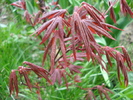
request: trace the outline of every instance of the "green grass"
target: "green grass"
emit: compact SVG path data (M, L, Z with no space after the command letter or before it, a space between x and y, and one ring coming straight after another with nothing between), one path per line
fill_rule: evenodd
M29 27L25 25L25 22L17 23L11 22L4 28L0 28L1 32L0 33L0 100L5 100L12 97L9 96L8 87L8 83L9 85L8 78L9 80L9 75L12 69L17 69L19 65L20 66L21 66L23 61L34 61L34 62L38 61L39 58L40 60L40 57L35 57L37 56L32 54L37 51L36 47L37 43L35 39L28 36L28 32L25 32L29 30L29 32L32 31L31 28L27 28ZM22 27L23 25L25 26L23 27Z

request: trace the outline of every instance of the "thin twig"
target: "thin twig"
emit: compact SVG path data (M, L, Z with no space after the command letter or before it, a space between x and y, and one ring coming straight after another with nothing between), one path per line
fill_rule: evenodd
M106 15L111 8L115 5L118 0L115 0L109 7L104 14L104 17Z
M54 62L56 63L64 56L62 55ZM66 51L66 53L70 51L70 49Z
M42 8L45 8L45 4L44 0L39 0L39 5L42 12L47 12Z

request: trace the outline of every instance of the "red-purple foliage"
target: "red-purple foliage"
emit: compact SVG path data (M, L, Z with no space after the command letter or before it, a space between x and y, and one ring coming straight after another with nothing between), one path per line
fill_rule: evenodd
M13 70L12 71L10 75L9 86L10 94L12 94L15 88L16 94L18 96L19 89L18 88L18 82L16 72L17 71Z
M120 0L120 5L121 11L124 15L128 15L129 14L133 19L133 13L129 6L128 5L126 1L127 0Z
M40 44L45 44L46 46L44 49L44 53L42 63L42 67L26 61L22 64L27 64L29 68L21 66L20 66L18 70L12 71L10 75L10 93L11 95L15 88L17 95L18 93L18 88L17 77L15 71L18 71L20 75L24 76L24 77L26 84L29 88L30 89L35 86L32 86L29 78L28 77L28 71L33 71L38 77L46 79L47 83L54 84L57 80L59 84L63 83L63 78L67 88L69 84L67 80L67 76L75 82L81 82L81 80L79 76L75 76L73 80L72 75L76 73L77 73L81 74L80 69L85 67L81 66L73 65L73 62L78 61L83 61L85 60L90 61L90 59L94 62L100 64L104 70L108 72L108 71L104 66L103 64L104 60L102 59L102 55L106 55L107 61L108 59L108 63L112 68L112 58L116 60L117 64L118 79L121 83L120 74L121 71L124 77L124 82L127 87L128 83L127 71L132 70L132 63L128 54L125 48L120 46L118 47L113 48L106 46L102 46L96 42L94 35L96 35L100 37L104 36L109 38L115 40L108 32L109 31L111 32L110 28L122 30L118 28L105 22L106 15L105 14L107 13L102 13L94 7L91 5L84 2L82 3L81 7L75 7L73 14L71 15L66 14L67 10L64 9L54 10L50 12L44 13L39 11L36 15L30 15L26 9L24 0L22 1L16 2L11 5L13 5L24 9L25 11L24 15L26 19L27 22L34 26L40 23L44 23L32 34L37 36L41 34L43 35L42 39ZM92 100L93 97L96 100L96 98L93 93L92 90L97 89L101 97L101 99L103 99L102 94L104 94L107 99L110 100L109 96L108 96L107 92L112 92L108 89L103 86L98 86L93 87L87 90L88 92L86 95L86 99L89 100L88 99ZM125 14L129 13L132 18L133 14L133 13L128 6L125 0L121 0L121 11ZM113 9L114 1L112 4L110 1L110 7L107 11L111 11L110 15L114 22L116 22L116 21ZM44 69L43 66L48 66L44 64L47 58L47 55L51 56L50 57L50 65L48 70ZM118 48L122 48L122 53L121 53L115 49ZM40 96L40 92L37 91L37 92ZM40 86L38 84L37 87L39 87ZM113 33L116 34L118 33Z

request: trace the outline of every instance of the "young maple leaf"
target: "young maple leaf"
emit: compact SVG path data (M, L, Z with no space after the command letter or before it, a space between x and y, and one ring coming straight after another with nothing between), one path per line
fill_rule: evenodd
M112 22L116 23L116 19L113 7L112 6L111 7L112 3L113 2L109 1L109 5L111 6L110 11L110 18L114 21Z
M25 10L26 10L26 4L24 0L20 0L20 1L13 2L11 5L21 8Z
M52 80L52 83L53 85L56 81L57 80L60 85L62 81L61 80L61 76L62 78L61 74L61 70L58 68L56 68L52 74L50 79Z
M96 100L96 97L92 91L93 90L88 90L88 91L85 96L86 100L94 100L92 99Z
M81 52L77 52L79 53L76 53L76 60L80 61L84 61L85 59L84 58L86 57L86 53ZM75 62L75 59L73 54L69 55L71 56L66 56L68 57L67 60L71 62ZM60 61L61 61L61 60L60 59Z
M9 80L9 84L10 96L13 92L15 88L16 94L17 97L18 95L19 90L18 87L18 82L16 74L16 70L12 70L10 74Z
M107 92L109 92L113 94L113 92L107 88L105 87L103 86L105 85L99 86L101 85L97 85L97 86L93 88L94 90L96 88L98 91L100 95L101 100L103 100L103 95L101 94L104 94L107 100L111 100Z
M50 57L51 62L50 69L50 73L52 73L54 69L54 67L56 60L55 62L56 54L56 50L58 49L56 49L58 45L57 44L58 39L60 43L59 44L60 49L62 53L62 59L64 60L65 66L66 68L67 64L67 60L66 51L65 42L63 41L63 37L60 36L60 34L59 30L55 31L54 30L54 35L52 37L50 41L49 39L49 42L46 48L45 47L45 51L43 57L42 65L44 65L45 60L47 55L48 55L48 52L51 48Z
M50 19L54 18L58 16L64 17L65 12L66 14L66 9L61 9L59 10L54 10L50 12L44 13L43 14L41 18L39 19L42 20L47 18Z
M67 78L69 77L69 78L73 79L70 74L66 71L66 68L62 68L64 67L60 68L54 68L56 69L52 72L54 73L51 73L50 81L51 79L52 83L53 84L57 81L59 85L62 84L63 81L61 80L64 79L65 84L68 89L68 86L72 83L68 83ZM79 76L75 76L74 78L74 82L81 82L81 80ZM68 77L67 77L67 76L68 76Z
M42 44L47 40L49 39L50 40L46 48L45 47L45 51L44 53L42 65L43 65L47 54L49 53L47 53L50 49L51 48L52 48L51 57L52 64L51 68L52 66L52 70L53 72L54 61L55 51L56 45L55 45L57 40L59 40L60 47L63 57L65 64L66 67L67 65L66 52L66 48L64 40L65 33L63 29L65 23L66 23L64 19L63 21L63 18L59 16L54 18L53 18L47 22L42 25L39 29L37 29L35 33L38 33L38 36L42 31L46 30L46 31L43 38L42 37L42 42L39 44ZM51 40L50 38L51 36ZM56 30L57 29L59 30Z
M128 53L127 54L127 50L122 46L121 46L125 60L126 60L128 66L128 70L131 71L132 71L132 62Z
M124 15L128 15L129 14L133 19L133 13L129 6L128 5L126 1L127 0L120 0L120 7L121 11Z
M82 3L84 9L88 12L86 13L89 14L92 19L93 19L101 26L100 22L104 22L105 20L105 16L97 9L91 5L85 2Z
M73 72L78 73L82 73L78 70L84 67L73 65L72 64L68 66L69 69L72 75L73 74L75 73Z
M124 62L124 59L118 51L116 54L117 68L118 78L121 83L120 76L120 71L121 69L123 76L124 74L124 82L127 87L128 85L128 80L127 69L123 62Z
M52 84L51 81L50 82L48 75L49 77L50 73L48 71L41 67L29 62L25 61L22 63L28 65L31 69L33 71L40 77L44 77L50 84Z
M101 52L103 54L101 49L100 51L101 46L98 46L98 45L95 40L93 34L98 34L100 36L105 36L111 39L115 40L107 31L107 30L110 31L108 28L112 28L120 30L122 30L112 25L106 23L102 20L100 19L102 18L98 17L99 15L102 16L102 13L93 7L88 4L84 3L83 2L83 6L79 8L76 8L76 9L72 16L71 21L71 33L72 37L71 41L72 45L71 48L73 52L74 58L76 61L76 45L77 45L75 41L77 41L78 38L80 42L81 40L85 48L87 59L89 62L90 58L94 59L94 55L93 51L95 51L95 49L100 57ZM86 17L88 13L90 16L90 18L85 18L87 17L81 18L80 12L81 14L82 10L85 11L87 11L86 15ZM87 10L90 9L89 11ZM75 36L76 34L76 38Z
M117 68L118 78L121 84L120 74L120 70L124 76L124 82L127 87L128 83L128 79L127 72L128 70L132 71L132 63L130 58L127 52L126 53L126 49L122 46L120 46L113 48L107 46L102 48L104 49L102 50L105 50L105 53L108 61L111 67L112 65L110 58L111 57L113 57L117 62ZM122 48L123 54L116 50L114 49L117 48ZM123 64L126 62L127 64L127 66Z
M31 24L32 25L33 25L32 20L31 21L32 16L33 15L29 14L27 10L25 10L24 15L25 18L27 22Z
M39 23L40 20L39 19L41 15L41 13L43 12L39 11L35 14L33 25L34 26L38 23Z
M27 70L31 70L31 69L21 66L19 66L18 70L20 75L23 75L25 80L26 84L31 91L32 87L32 86L28 77L28 73Z
M105 84L101 85L102 86L98 85L91 88L83 88L79 86L76 86L82 89L83 90L87 91L86 95L85 96L86 100L97 100L96 97L93 92L94 90L98 90L98 91L100 95L101 100L104 100L103 95L104 95L107 100L111 100L108 94L108 92L113 94L114 93L103 85Z

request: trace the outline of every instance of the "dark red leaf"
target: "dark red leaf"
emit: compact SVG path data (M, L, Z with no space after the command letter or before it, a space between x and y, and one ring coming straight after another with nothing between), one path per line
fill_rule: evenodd
M44 65L44 63L46 59L46 57L48 53L48 52L55 40L55 37L53 37L49 42L47 46L44 50L45 50L43 57L42 64L43 67Z
M19 73L23 75L25 79L27 85L30 90L32 89L32 86L28 77L27 68L23 67L24 66L19 66L19 70L18 68Z
M51 47L51 52L50 56L51 64L50 69L50 73L53 73L55 64L55 60L56 52L56 38L55 40L54 38L53 43Z
M133 13L131 9L128 5L126 1L127 0L120 0L120 7L121 11L124 15L128 15L129 14L133 19Z
M102 26L101 23L102 22L103 22L102 18L100 18L100 16L90 7L86 5L84 5L84 7L88 13L91 17L92 18L101 26Z
M118 52L117 51L116 56L117 66L118 78L121 83L120 74L120 69L123 74L124 76L124 82L127 87L128 83L128 79L126 67L123 62L124 62L122 57L120 53Z
M113 5L111 3L113 2L109 1L109 5L111 6L110 10L110 16L114 23L116 23L116 19L113 7L110 5Z
M97 85L99 86L96 86L100 94L101 100L103 100L103 98L102 94L104 94L107 100L111 100L107 92L109 92L111 91L107 91L109 90L102 86ZM113 92L111 92L111 93L112 93Z
M66 10L64 9L59 9L61 10L56 10L46 13L43 14L40 20L48 18L49 19L59 16L61 16L65 14L66 12Z
M106 30L91 22L87 20L84 20L84 23L86 23L86 25L94 29L97 33L98 35L98 33L107 37L113 40L115 40Z
M22 1L17 1L12 3L11 5L21 8L25 10L26 10L26 5L24 0L20 0Z
M48 77L48 75L50 75L48 71L43 68L39 66L35 65L32 63L25 61L22 63L25 64L29 66L39 77L43 77L51 84L52 84Z
M10 96L13 92L15 88L16 94L17 97L18 95L19 90L18 87L18 82L16 74L16 72L17 71L13 70L12 71L10 74L10 79L9 77L10 81L9 79L9 84Z
M52 74L50 79L52 80L52 84L54 84L57 79L59 84L61 84L62 80L61 82L61 72L59 68L56 68Z
M61 17L56 17L52 23L51 22L47 29L43 38L42 37L42 42L40 44L44 43L49 37L51 34L53 30L55 30L58 24Z
M33 34L38 33L37 35L38 35L46 29L47 29L47 27L55 20L53 19L50 20L46 22L37 29Z
M105 16L104 18L104 16L100 11L91 5L85 2L82 2L82 5L85 5L94 10L94 12L98 13L101 17L104 21Z
M111 67L112 65L110 58L110 57L107 51L105 51L106 57L108 61L108 62L110 65Z
M101 24L107 26L107 27L119 30L123 31L123 30L112 25L105 23L101 22Z
M75 38L75 21L73 20L75 20L72 16L71 23L71 28L72 40L71 38L72 45L72 49L74 57L74 60L76 60L76 55L75 42L74 44Z
M39 21L40 19L39 18L42 12L40 11L38 11L38 12L35 16L33 25L36 25Z
M26 19L26 21L32 25L33 25L32 20L31 22L32 15L29 14L27 10L25 10L24 15L24 16Z
M69 65L69 67L67 68L69 68L71 73L73 74L73 72L78 73L82 73L78 70L84 67L73 65Z
M90 55L92 58L91 54L91 50L89 44L90 46L89 39L86 35L87 34L84 29L83 26L83 22L81 22L81 20L78 14L78 13L75 12L73 16L74 16L74 21L75 19L76 24L78 24L79 35L81 36L82 40L84 43L86 49L86 53L88 61L90 60Z
M88 90L88 91L85 97L86 99L87 100L94 100L92 99L96 100L96 98L91 90Z
M127 50L123 47L122 48L122 52L123 50L124 57L126 60L129 70L132 71L132 63L128 53L127 54Z

